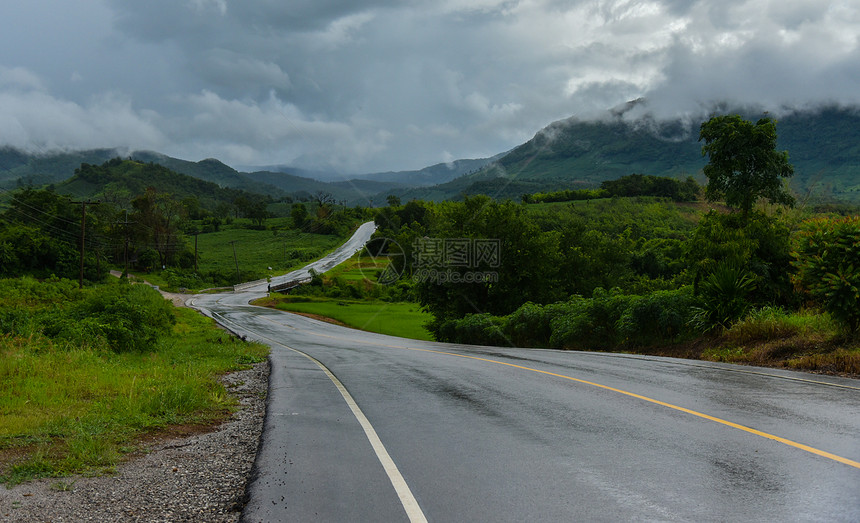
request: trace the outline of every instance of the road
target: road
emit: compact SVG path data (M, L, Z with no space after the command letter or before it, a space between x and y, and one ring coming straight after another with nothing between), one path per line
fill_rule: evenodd
M860 521L860 384L855 380L759 368L617 354L476 347L413 341L343 328L297 315L246 305L256 292L194 297L192 304L240 334L272 345L272 371L264 432L243 521L442 521Z

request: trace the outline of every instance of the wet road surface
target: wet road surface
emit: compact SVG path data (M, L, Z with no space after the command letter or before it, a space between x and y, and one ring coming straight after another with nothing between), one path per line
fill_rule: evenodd
M860 381L776 370L631 355L461 346L407 340L339 327L297 315L246 305L257 293L198 296L191 303L239 334L272 345L272 372L264 432L244 521L525 521L860 521Z

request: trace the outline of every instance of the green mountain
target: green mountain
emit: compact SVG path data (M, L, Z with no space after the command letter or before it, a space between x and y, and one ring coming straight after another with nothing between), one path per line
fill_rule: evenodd
M707 160L702 156L698 133L700 122L659 121L649 117L630 122L618 112L601 121L581 121L573 118L553 123L540 131L531 139L478 172L436 186L400 191L401 198L451 199L463 194L482 192L502 198L517 198L519 193L561 189L595 187L604 181L635 173L681 178L692 175L704 183L701 171ZM860 111L855 108L826 107L816 111L796 112L777 118L778 149L788 151L796 173L791 182L793 189L801 195L810 193L820 198L860 201ZM722 114L738 112L753 120L763 116L749 110L720 112Z
M0 148L0 187L12 187L19 181L27 185L43 185L62 181L72 176L75 170L83 163L100 164L110 159L122 155L117 149L97 149L82 151L71 151L44 153L28 153L15 148L6 146Z
M256 193L277 196L283 195L281 190L272 185L258 182L218 160L210 158L195 162L188 161L170 157L156 152L146 151L137 151L131 155L131 159L142 162L159 164L173 171L216 184L222 187L234 188Z
M255 193L280 196L284 193L275 187L254 181L243 174L215 159L206 159L199 162L191 162L170 157L156 152L146 151L138 151L131 154L117 149L97 149L81 151L56 151L42 154L28 153L9 147L1 147L0 152L0 187L13 187L19 183L27 185L39 185L54 184L69 179L82 164L100 165L115 158L127 158L144 163L155 163L178 173L214 183L222 187L229 187Z
M444 183L466 174L470 174L478 171L490 163L502 157L506 153L501 153L490 158L474 159L463 159L437 164L417 170L395 171L345 175L326 171L317 171L282 165L277 165L261 167L241 167L251 172L285 173L294 176L322 181L337 184L345 183L358 186L358 181L372 181L393 184L387 187L406 186L430 186Z
M378 182L370 180L352 180L330 183L279 172L265 172L243 173L215 159L207 159L197 162L186 161L151 151L138 151L131 154L117 149L98 149L83 151L64 151L41 154L28 153L11 147L0 147L0 189L14 187L19 184L36 186L61 183L70 179L82 164L101 165L116 158L126 158L142 163L160 165L174 172L215 184L220 187L237 189L252 193L263 194L277 198L288 195L295 197L310 197L319 193L329 193L339 201L366 204L378 193L403 186L395 182ZM85 185L78 182L69 184L86 193Z
M155 187L158 191L171 194L177 201L191 196L197 198L201 207L212 210L220 203L232 204L236 198L243 196L249 199L256 199L262 196L233 188L222 188L218 184L175 172L159 164L115 158L100 165L82 164L71 178L54 185L56 193L69 195L79 198L99 199L125 206L136 196L145 192L148 187Z

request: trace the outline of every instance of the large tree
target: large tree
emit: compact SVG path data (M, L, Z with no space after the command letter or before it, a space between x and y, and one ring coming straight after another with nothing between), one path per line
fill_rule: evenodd
M714 116L701 125L699 140L705 142L701 154L709 156L709 162L703 169L709 181L706 190L706 197L712 201L723 198L728 206L741 210L744 217L748 216L751 209L760 198L764 198L772 203L793 205L794 199L783 184L783 179L793 175L794 170L788 159L788 152L776 150L777 135L775 122L769 118L762 118L754 124L738 115Z

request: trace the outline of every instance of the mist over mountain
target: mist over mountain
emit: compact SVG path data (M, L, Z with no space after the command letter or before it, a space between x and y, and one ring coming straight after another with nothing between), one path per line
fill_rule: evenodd
M511 150L490 158L452 161L410 171L340 175L276 166L244 173L213 158L192 162L149 151L128 151L116 149L100 149L33 154L9 147L0 148L0 187L13 187L17 184L43 185L67 180L82 163L98 164L119 157L160 164L174 171L226 187L275 196L308 196L323 192L350 204L381 204L390 193L408 199L415 198L437 200L457 198L465 194L483 193L500 198L518 198L523 193L572 188L594 187L604 181L635 173L681 178L692 175L704 183L701 171L706 162L698 138L699 127L709 116L688 115L674 119L659 119L648 113L647 101L635 100L606 112L601 119L583 120L574 117L552 123L536 133L532 139ZM714 114L738 113L753 121L766 115L777 120L778 148L787 151L796 171L790 185L801 196L809 194L817 198L860 201L860 108L831 105L808 109L768 113L754 107L736 108L724 104L712 106Z
M704 183L705 179L701 173L707 159L701 155L702 145L698 140L699 127L709 116L661 120L646 113L634 116L643 105L639 100L607 112L604 118L587 121L571 118L555 122L537 132L532 139L514 149L478 172L436 186L403 191L399 196L410 198L448 199L460 194L485 193L499 197L515 197L518 191L529 192L559 188L594 187L604 181L635 173L679 178L694 176ZM732 108L716 105L713 115L738 113L754 121L766 115L777 120L778 148L789 152L789 157L795 168L795 175L790 182L792 188L801 195L856 201L860 199L860 109L853 107L825 106L811 109L772 114L753 108Z

